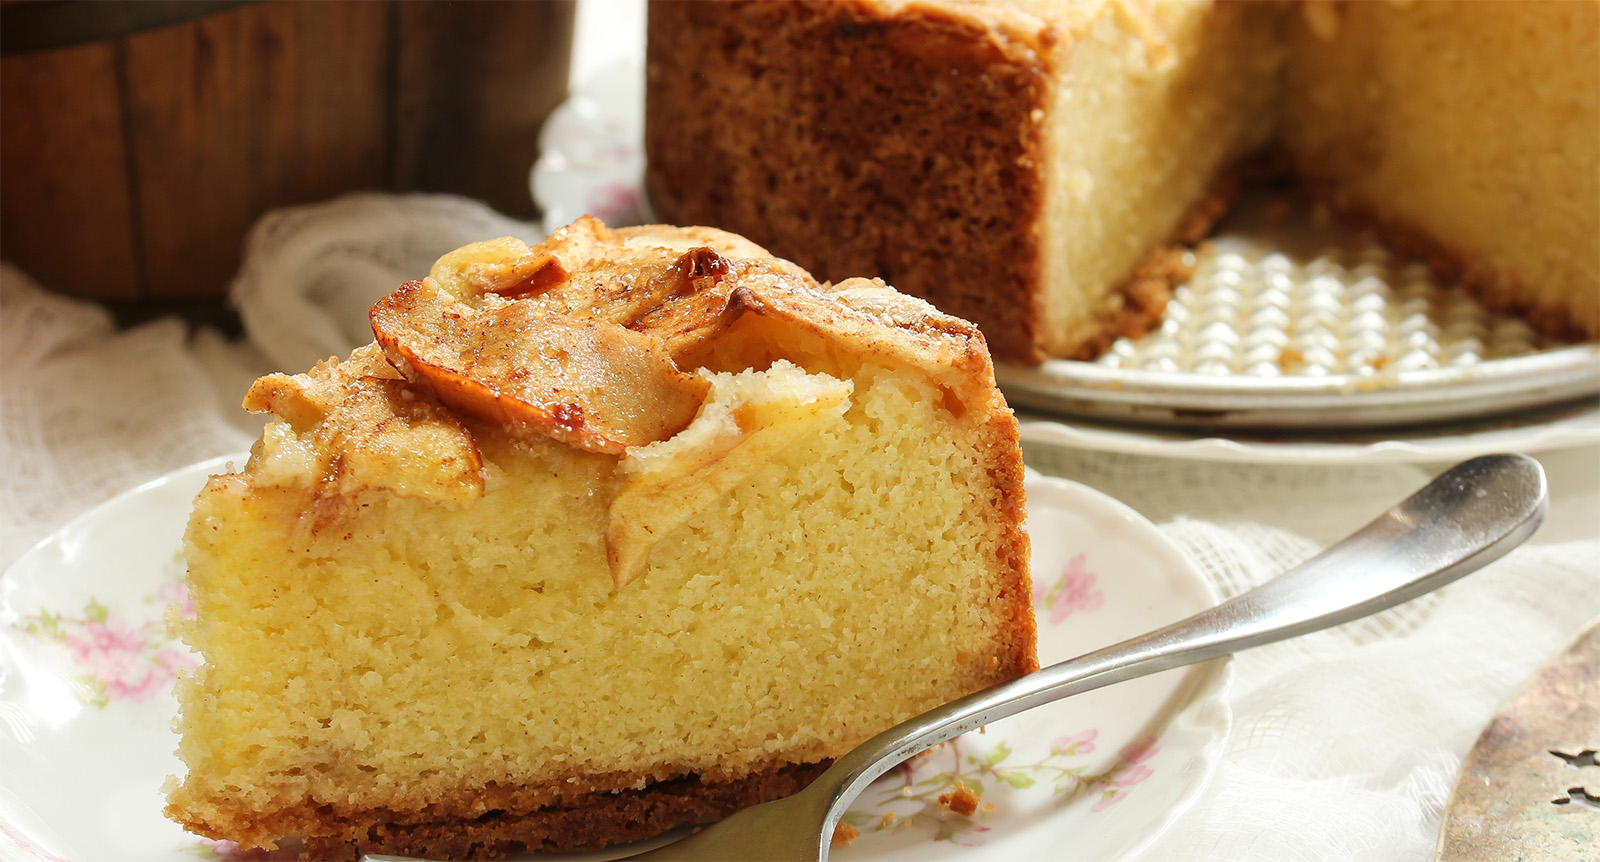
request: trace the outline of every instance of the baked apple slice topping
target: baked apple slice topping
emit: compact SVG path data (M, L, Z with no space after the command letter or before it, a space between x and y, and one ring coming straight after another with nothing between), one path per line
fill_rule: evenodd
M375 345L366 345L342 361L329 359L303 375L270 375L255 382L243 404L250 411L271 414L281 421L270 422L253 450L247 470L259 486L293 487L310 479L319 517L339 511L339 500L364 490L386 490L400 496L450 503L466 502L484 493L482 459L473 437L451 412L401 378Z
M670 438L689 424L707 394L707 382L678 370L657 338L608 321L553 312L537 302L509 300L486 294L475 309L429 280L408 283L373 306L369 314L376 339L391 363L411 382L428 387L443 404L482 421L497 424L515 436L552 438L586 451L619 454L629 448Z

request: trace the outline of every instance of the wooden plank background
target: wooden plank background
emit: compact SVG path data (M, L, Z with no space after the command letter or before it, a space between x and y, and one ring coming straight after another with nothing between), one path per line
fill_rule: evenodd
M141 275L138 261L128 160L116 70L118 46L108 44L73 47L38 55L0 58L0 147L4 168L0 173L0 254L25 268L40 281L80 295L109 299L136 299L140 294Z
M397 7L397 91L394 185L399 188L460 189L508 214L525 217L535 212L526 176L537 154L537 138L544 119L564 98L569 51L542 50L539 35L558 31L570 33L572 7L539 2L442 4L401 2ZM539 82L561 81L559 92Z
M336 0L316 3L256 3L110 41L4 58L0 71L0 155L0 253L54 290L112 301L202 300L222 297L238 264L245 234L258 215L273 207L324 200L353 189L449 191L482 199L511 216L534 216L527 180L543 118L565 97L573 2L473 3Z

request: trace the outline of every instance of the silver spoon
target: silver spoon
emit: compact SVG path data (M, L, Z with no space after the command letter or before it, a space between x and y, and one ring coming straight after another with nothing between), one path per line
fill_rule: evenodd
M833 832L849 803L877 777L909 757L956 736L1014 714L1082 692L1330 627L1378 612L1445 585L1503 556L1535 532L1547 509L1546 483L1540 464L1525 455L1482 456L1457 465L1349 537L1275 579L1183 621L954 701L881 733L849 752L798 794L743 810L674 843L633 858L648 860L827 860Z

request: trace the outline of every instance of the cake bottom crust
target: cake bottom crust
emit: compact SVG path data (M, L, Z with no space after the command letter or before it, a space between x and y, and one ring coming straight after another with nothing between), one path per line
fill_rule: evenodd
M300 859L357 860L364 854L416 856L442 860L490 860L530 852L565 852L595 850L608 845L646 839L683 826L711 823L746 807L790 795L804 788L832 763L789 764L730 782L711 783L689 776L652 784L640 790L592 794L564 803L527 810L494 810L472 819L454 817L436 818L376 809L326 821L324 834L305 836ZM303 824L313 812L286 813L285 820Z

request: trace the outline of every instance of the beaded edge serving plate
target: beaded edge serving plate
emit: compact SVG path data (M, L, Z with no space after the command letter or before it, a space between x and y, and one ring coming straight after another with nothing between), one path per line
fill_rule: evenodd
M1392 428L1509 414L1600 395L1600 343L1568 345L1542 336L1522 320L1493 312L1458 287L1439 285L1423 265L1394 257L1370 235L1347 232L1327 223L1313 207L1257 198L1245 203L1220 234L1188 254L1194 275L1176 290L1157 328L1138 339L1119 338L1097 362L1049 361L1037 367L999 366L997 380L1015 406L1104 420L1205 429L1306 430Z

